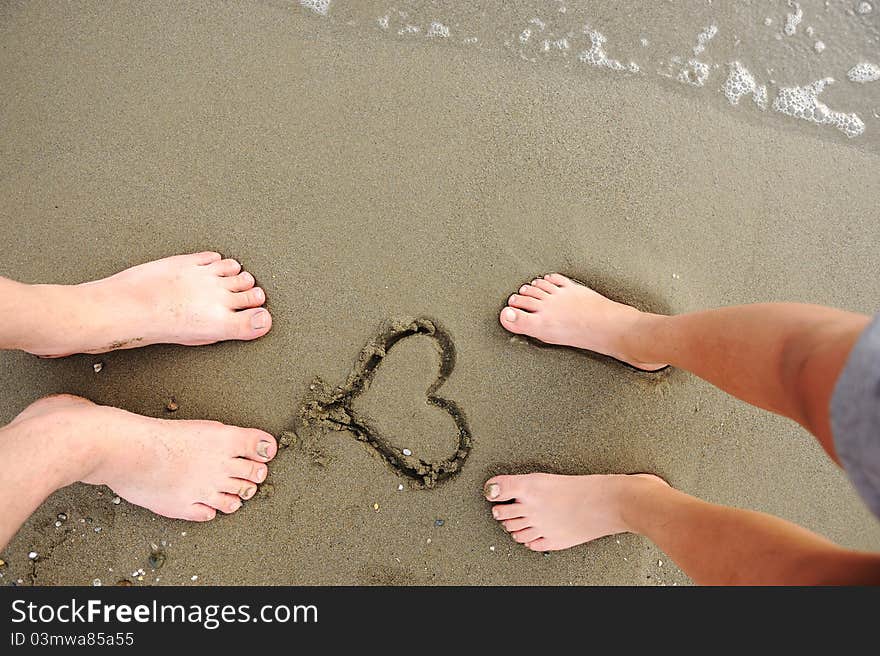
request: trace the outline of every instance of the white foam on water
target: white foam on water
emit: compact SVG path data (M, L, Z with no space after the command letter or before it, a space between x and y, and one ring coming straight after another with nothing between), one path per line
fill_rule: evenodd
M315 13L326 16L328 13L330 5L332 0L300 0L300 5L305 8L312 10Z
M771 26L773 22L773 19L770 17L765 17L763 22L765 26Z
M868 2L860 2L856 9L857 13L864 15L871 13L873 9L872 5Z
M740 61L733 61L728 64L729 73L722 90L731 105L738 105L741 98L747 95L751 95L754 102L761 110L765 110L767 105L767 89L765 85L758 85L754 77Z
M716 24L711 24L704 29L697 37L697 43L693 48L693 54L696 56L702 53L705 49L707 45L718 32L718 28Z
M850 138L863 134L865 126L863 122L857 114L840 112L832 110L820 101L818 97L827 86L833 83L835 79L829 77L818 80L806 86L780 88L773 103L773 109L777 112L812 122L822 125L831 125L845 133Z
M520 43L526 43L530 39L531 35L531 29L527 28L520 33L519 38Z
M398 29L398 34L401 35L420 33L421 29L419 26L411 25L407 25L399 30Z
M606 37L597 31L585 25L584 32L591 40L591 49L582 51L578 56L581 61L597 67L601 67L619 71L628 70L632 72L638 72L640 67L632 61L627 65L622 64L620 61L609 57L604 49L604 45L607 41Z
M803 12L799 3L794 0L788 0L788 5L794 9L794 13L788 13L786 17L786 22L784 28L784 32L787 36L791 36L795 35L797 31L797 27L801 22L803 18Z
M699 87L703 87L710 74L710 65L692 58L687 62L687 66L680 71L677 78L680 82Z
M474 36L470 36L472 37L466 37L462 42L466 44L473 44L478 42L478 38Z
M536 17L531 19L530 19L529 23L534 25L537 26L540 31L544 31L546 24L540 18Z
M825 49L825 44L822 40L817 40L814 44L814 49L816 53L822 53Z
M427 37L438 38L447 38L450 32L448 27L439 22L435 21L431 23L431 24L426 33Z
M880 67L872 63L866 62L861 62L850 69L847 74L848 79L853 82L864 83L880 80Z
M643 38L640 39L640 44L644 47L648 47L650 43L648 39L643 37Z
M553 40L544 39L542 42L542 49L545 53L551 50L569 50L569 43L567 38L563 37L559 39Z
M377 18L377 22L379 26L383 29L387 29L389 25L389 17L390 16L387 15Z

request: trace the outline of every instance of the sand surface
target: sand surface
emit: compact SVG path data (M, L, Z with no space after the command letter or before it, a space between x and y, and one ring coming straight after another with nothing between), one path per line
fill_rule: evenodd
M279 454L263 492L235 515L200 525L158 518L102 489L78 484L53 495L2 553L4 582L63 584L113 583L208 584L685 584L689 579L646 539L623 535L545 557L518 546L492 521L480 489L485 478L501 472L656 472L681 489L710 501L766 511L802 524L852 548L880 549L880 527L812 438L795 424L742 404L682 371L653 378L574 350L538 347L506 333L495 320L509 292L538 273L558 270L645 306L674 312L752 301L795 300L873 312L880 298L876 246L880 242L878 157L855 148L749 122L638 80L564 74L488 53L373 40L327 30L286 2L193 8L131 4L4 3L0 10L0 226L0 274L29 282L80 283L153 258L209 248L239 259L267 291L275 329L259 342L192 349L170 346L52 361L10 352L0 354L0 420L4 423L39 396L64 391L147 415L163 416L170 395L180 404L175 418L208 418L280 432L290 430L316 376L333 386L345 382L362 349L389 320L430 317L450 333L458 358L439 395L457 402L467 417L474 445L459 474L431 489L414 489L370 448L345 430L305 436ZM416 335L397 344L377 370L374 388L356 403L384 433L426 459L447 457L455 450L457 430L449 415L423 401L440 365L434 342ZM166 553L161 570L148 565L152 543Z

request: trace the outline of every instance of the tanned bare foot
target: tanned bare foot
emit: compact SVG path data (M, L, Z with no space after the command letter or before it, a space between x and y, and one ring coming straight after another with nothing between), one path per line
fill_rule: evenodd
M37 449L57 456L44 464L40 475L51 483L48 492L77 481L107 485L122 498L166 517L197 521L212 520L217 512L232 513L240 508L243 500L250 499L267 476L267 464L277 453L276 439L261 430L233 427L210 421L167 420L144 417L114 408L97 405L80 397L60 395L42 399L29 406L9 425L0 430L0 447L8 454L22 453L26 463L27 453Z
M546 275L520 287L519 293L509 296L507 307L501 311L500 322L505 329L516 334L528 335L548 344L565 345L601 353L622 361L638 369L651 372L664 368L665 363L644 363L633 358L623 351L621 336L631 329L642 313L633 307L613 301L590 289L564 276L555 273Z
M484 490L487 499L494 503L492 513L514 540L535 551L545 552L565 549L606 536L631 531L623 519L622 506L629 494L645 490L646 486L669 485L660 478L650 474L569 476L535 473L526 475L495 476L486 482Z
M271 328L271 315L262 306L266 300L264 291L255 285L254 275L243 271L239 263L213 251L194 254L174 256L133 267L103 280L77 285L19 285L28 307L35 308L39 320L32 323L20 338L19 348L43 357L56 357L77 353L95 353L139 347L157 343L168 343L196 346L227 340L253 340L266 334ZM20 317L20 321L27 322L27 317Z

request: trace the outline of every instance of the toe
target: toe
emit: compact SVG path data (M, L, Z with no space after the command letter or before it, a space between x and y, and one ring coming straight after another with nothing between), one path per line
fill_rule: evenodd
M512 307L517 308L531 312L534 312L538 310L540 306L540 301L537 299L529 296L514 294L508 298L508 305Z
M257 485L250 481L236 478L227 478L220 487L221 491L230 494L237 496L242 500L246 500L253 497L257 490Z
M204 501L205 504L217 510L226 514L230 514L236 511L241 507L242 503L241 499L235 494L231 494L218 491L209 495Z
M541 289L548 294L552 294L558 290L557 286L549 281L542 278L539 278L532 281L531 285Z
M230 460L230 465L227 472L231 477L245 480L257 484L262 483L266 479L268 472L266 465L254 461L246 458L238 457Z
M181 518L186 520L203 522L212 520L216 515L216 510L210 506L200 503L195 503L190 506Z
M502 502L520 498L523 494L525 490L524 482L526 477L519 475L513 475L511 476L497 476L492 478L487 481L484 487L484 492L487 499L494 502Z
M546 552L552 550L549 543L547 539L542 537L532 541L525 544L530 549L534 551L541 552Z
M212 264L214 273L220 276L234 276L240 273L242 267L240 263L233 259L223 259Z
M255 280L252 274L246 271L244 271L235 276L225 278L226 288L232 292L243 292L249 290L255 286Z
M255 287L246 291L235 293L231 295L231 307L237 310L260 307L266 302L265 292L259 287Z
M510 533L518 532L531 527L531 521L523 517L512 519L502 521L501 523L505 530Z
M221 254L213 251L203 251L205 252L195 253L189 256L193 259L193 261L200 265L206 265L221 260L222 258Z
M277 444L275 438L271 435L263 431L255 429L240 429L240 434L235 436L235 455L244 458L249 459L258 463L262 463L270 461L277 454Z
M520 503L500 503L493 506L492 511L493 517L497 520L505 520L523 517L525 513L524 510L524 505Z
M535 315L520 309L507 306L503 309L500 315L500 322L503 327L509 331L516 334L528 334L534 332L538 319Z
M511 537L517 542L521 544L525 544L543 537L538 529L532 527L511 533Z
M552 273L544 276L544 279L550 282L559 287L566 287L575 284L572 280L560 274L556 273Z
M536 286L529 284L521 286L518 292L521 295L534 298L540 300L544 299L548 297L548 293Z
M260 337L268 333L271 328L272 322L271 314L266 310L262 308L255 308L236 312L231 314L230 335L230 339L247 340L252 340Z

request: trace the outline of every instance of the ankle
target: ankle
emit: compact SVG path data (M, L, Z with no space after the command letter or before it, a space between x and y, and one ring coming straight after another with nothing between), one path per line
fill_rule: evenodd
M62 394L58 397L48 397L33 404L13 422L0 430L4 444L16 444L19 448L32 453L41 464L41 482L47 488L49 493L73 483L86 480L106 457L106 442L101 422L90 421L90 412L97 407L81 398L68 406L43 408L38 404L65 398ZM85 405L78 406L79 401Z
M632 474L618 476L613 501L615 505L615 510L625 531L644 536L650 515L652 515L651 507L652 501L657 499L665 491L673 489L665 481L653 475Z
M665 354L658 352L656 336L658 329L670 318L666 315L656 314L636 310L627 329L622 331L620 335L621 351L627 354L627 360L634 364L661 363L668 363L668 358Z

